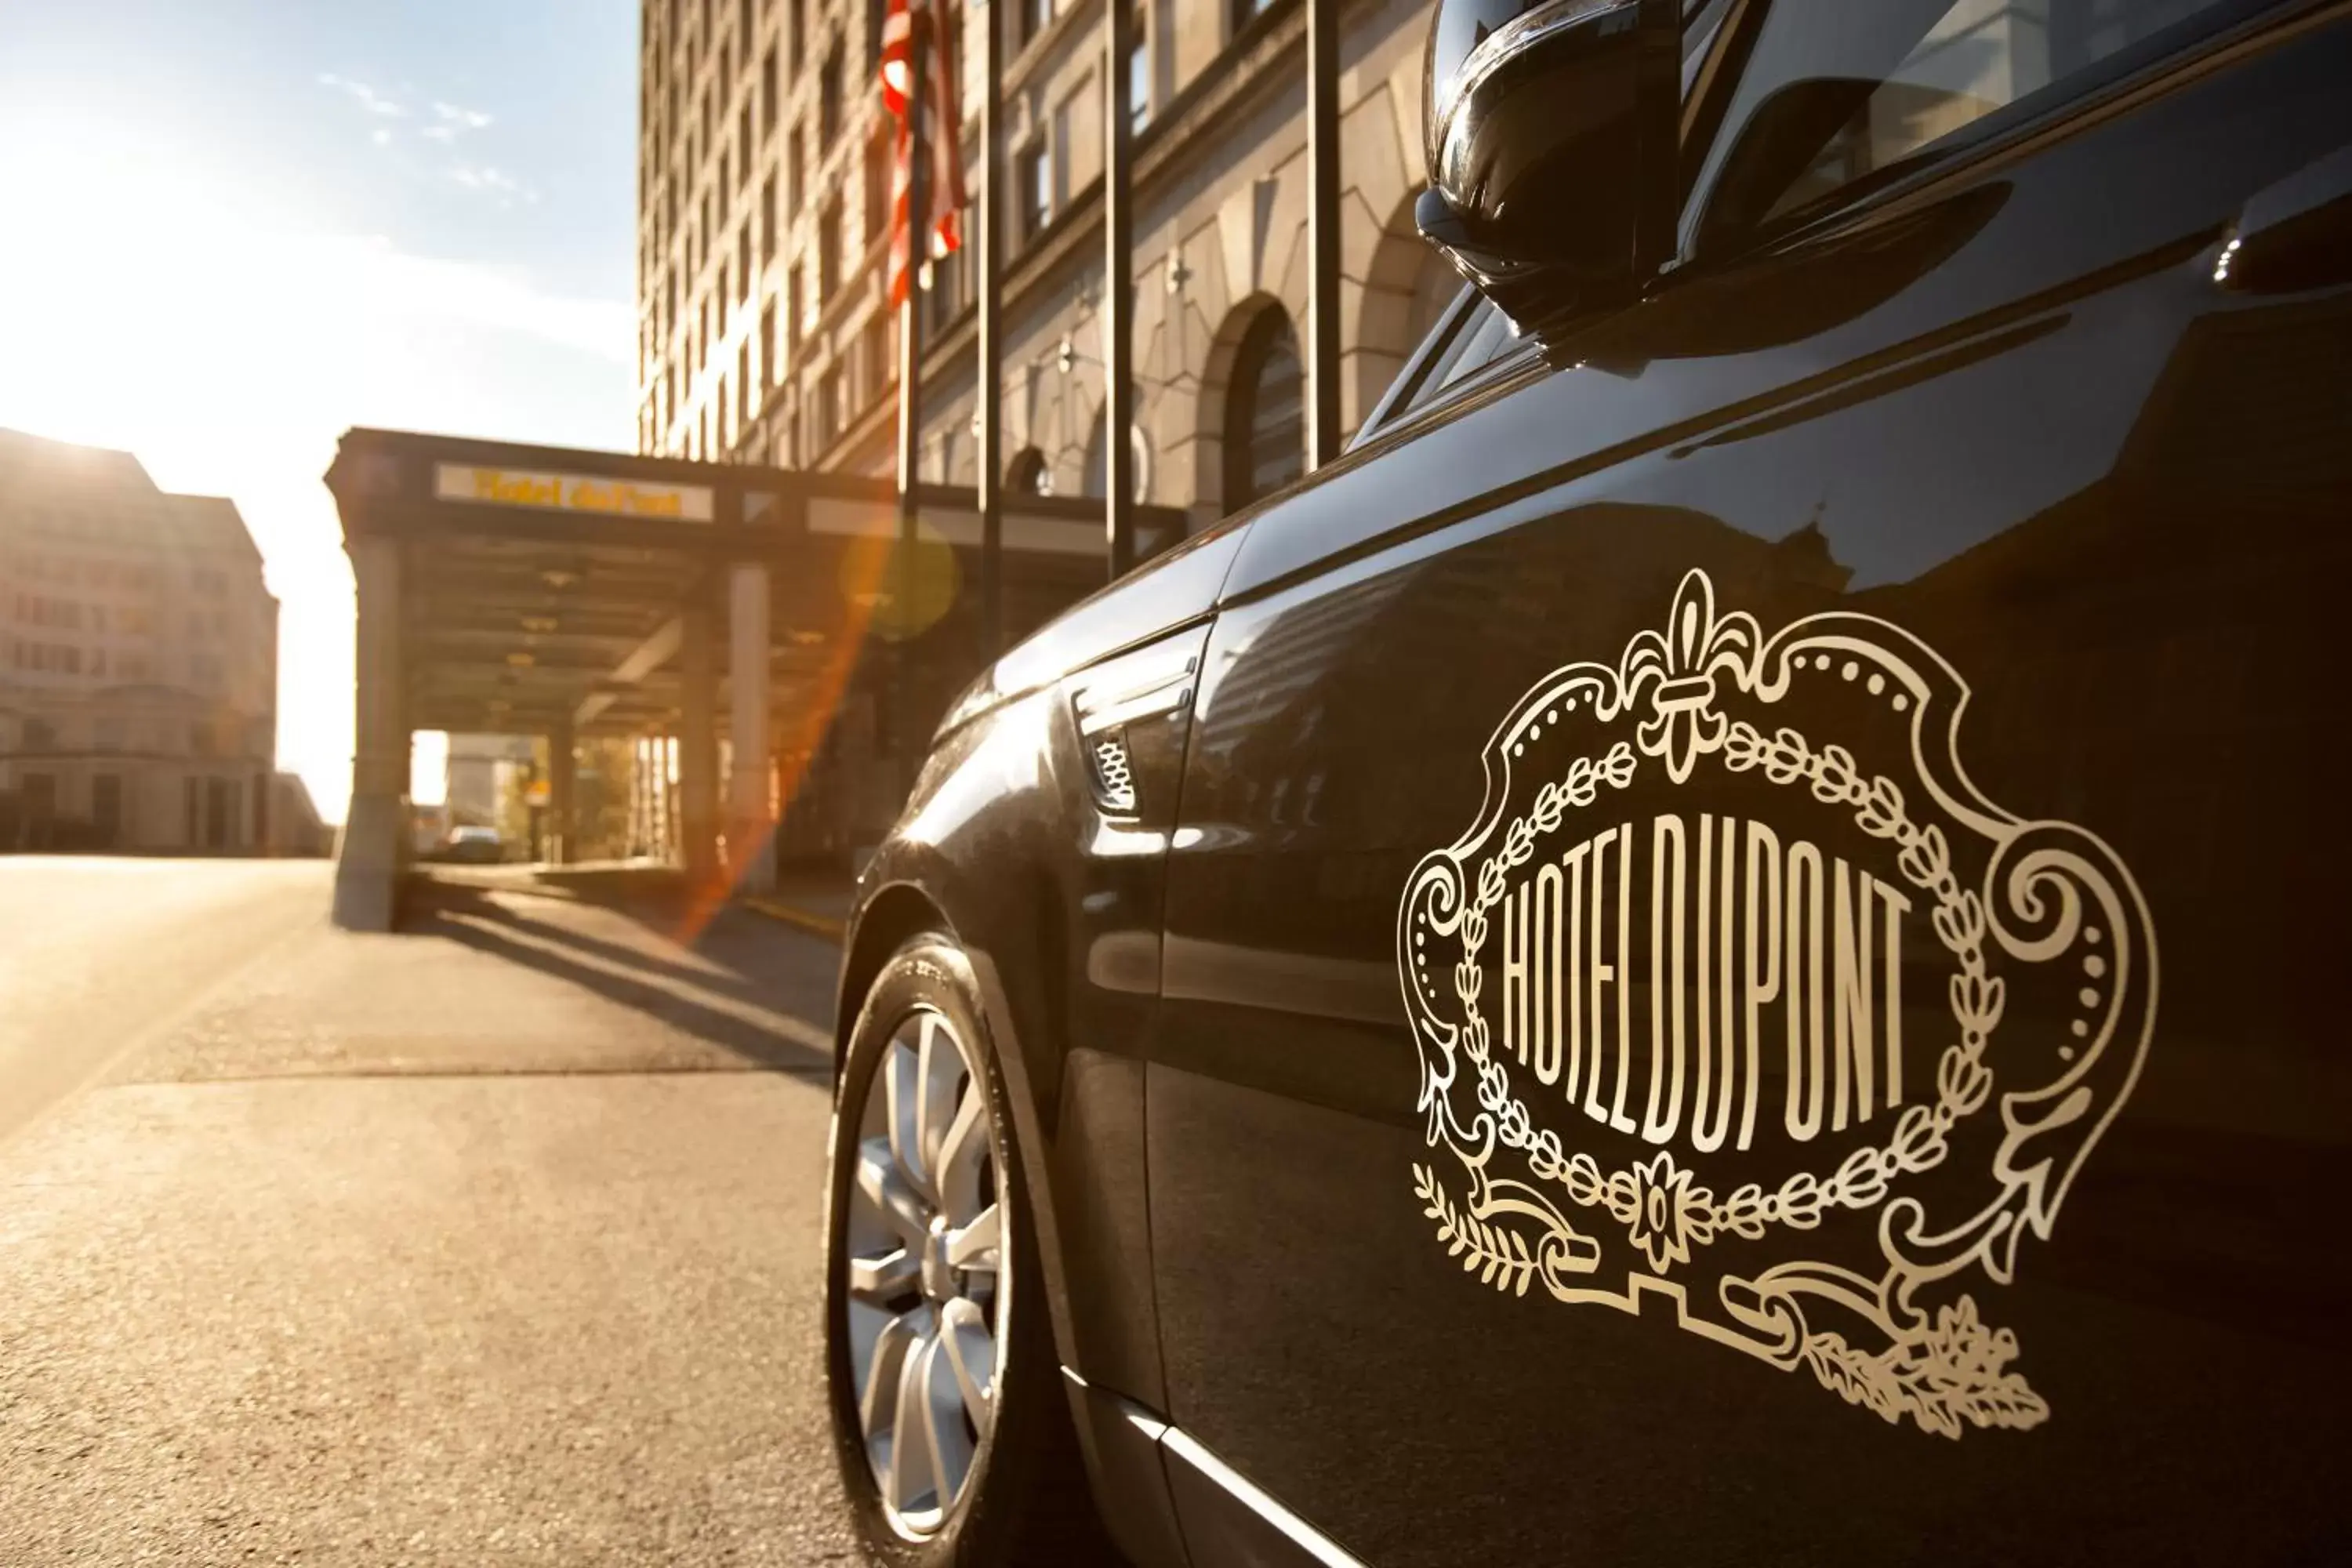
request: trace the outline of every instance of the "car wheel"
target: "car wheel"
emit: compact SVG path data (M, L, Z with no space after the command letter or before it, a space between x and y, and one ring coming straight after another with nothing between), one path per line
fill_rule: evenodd
M881 1563L933 1568L1116 1561L1092 1512L1063 1394L1003 1082L967 961L949 939L929 934L906 943L880 972L861 1009L838 1075L832 1125L827 1216L827 1363L836 1451L852 1509L868 1551Z

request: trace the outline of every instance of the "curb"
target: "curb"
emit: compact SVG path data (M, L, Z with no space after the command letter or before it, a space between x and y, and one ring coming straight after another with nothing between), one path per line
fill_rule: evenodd
M761 897L745 897L737 900L742 907L785 924L837 943L845 939L846 922L837 918L814 913L772 899Z

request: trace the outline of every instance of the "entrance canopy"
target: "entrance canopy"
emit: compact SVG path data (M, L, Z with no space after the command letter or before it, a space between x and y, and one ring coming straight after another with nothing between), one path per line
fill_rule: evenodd
M545 735L552 742L549 837L558 859L569 855L571 743L578 736L661 737L677 747L678 852L691 872L718 867L719 737L731 742L726 844L770 843L779 754L805 759L826 736L847 697L886 689L893 722L870 745L926 732L934 712L983 663L982 583L995 574L1006 628L1017 637L1104 582L1108 550L1102 503L1081 498L1007 497L997 552L986 552L972 490L923 487L913 547L901 551L898 489L885 479L361 428L346 433L328 476L354 569L359 620L353 803L338 882L338 917L361 927L388 924L404 826L409 734L417 730ZM1184 514L1167 508L1136 508L1139 554L1150 554L1181 537ZM905 646L883 679L861 668L869 635Z
M348 432L326 477L349 542L387 537L405 545L401 605L404 713L408 728L548 734L568 721L575 733L637 734L673 728L681 705L683 611L700 603L727 616L717 578L730 563L769 564L772 700L781 709L812 699L847 637L919 633L977 599L982 573L980 521L971 490L924 487L912 602L894 604L898 580L887 560L898 530L896 485L886 479L530 446L364 428ZM1105 531L1098 500L1011 497L1003 531L1006 625L1024 630L1104 581ZM1138 528L1146 552L1181 535L1182 513L1146 507Z

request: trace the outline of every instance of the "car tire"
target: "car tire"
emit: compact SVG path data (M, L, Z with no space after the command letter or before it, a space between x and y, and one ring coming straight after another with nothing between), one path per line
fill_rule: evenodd
M1118 1563L1090 1500L1062 1384L1003 1075L968 961L951 939L931 933L911 939L885 964L865 998L837 1073L829 1153L826 1217L825 1355L836 1458L859 1535L875 1562L897 1568L1001 1568ZM947 1266L973 1200L970 1173L919 1169L936 1148L939 1166L968 1164L984 1110L986 1186L996 1201L996 1275ZM923 1479L954 1468L960 1439L968 1458L951 1500L919 1493ZM908 1447L904 1471L889 1468L905 1412L929 1440ZM917 1228L908 1200L924 1200L935 1241L906 1247ZM901 1093L932 1112L893 1121L892 1073ZM975 1365L987 1359L986 1424L974 1419ZM975 1319L992 1327L984 1352L951 1349L975 1341ZM890 1247L922 1255L912 1284ZM950 1046L962 1059L961 1075L941 1061Z

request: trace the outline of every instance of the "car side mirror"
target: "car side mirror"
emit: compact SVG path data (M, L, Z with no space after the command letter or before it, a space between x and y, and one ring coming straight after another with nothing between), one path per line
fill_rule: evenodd
M1516 320L1563 308L1581 310L1629 298L1655 274L1673 252L1679 122L1680 16L1679 0L1439 0L1425 62L1425 152L1429 186L1415 205L1416 226L1461 273Z

